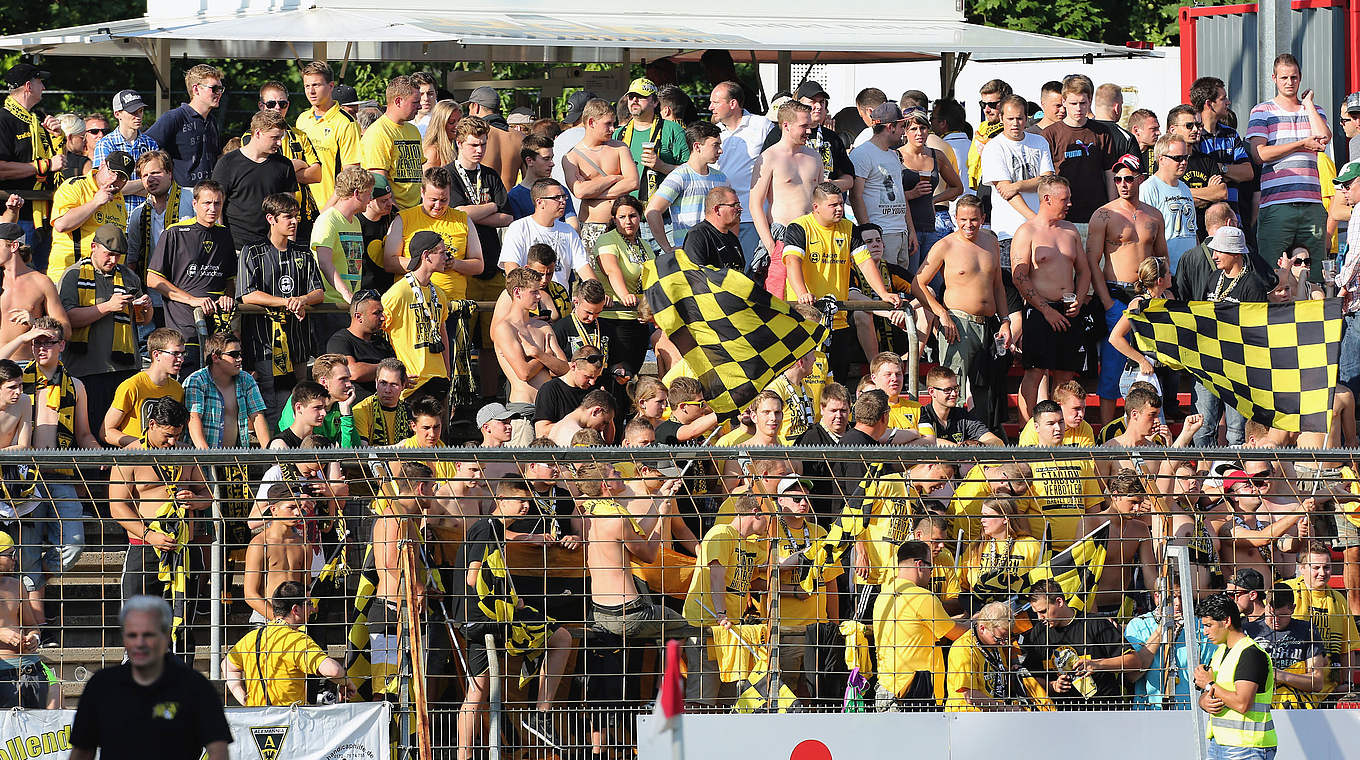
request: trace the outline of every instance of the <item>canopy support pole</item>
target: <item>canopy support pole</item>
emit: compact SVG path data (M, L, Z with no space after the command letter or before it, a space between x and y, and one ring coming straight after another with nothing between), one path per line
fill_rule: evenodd
M941 56L940 76L941 92L941 98L955 99L956 82L961 71L970 58L970 53L943 52Z
M777 85L776 90L780 92L786 91L793 92L791 67L792 65L792 56L791 51L782 50L777 52Z
M170 107L170 73L171 69L170 52L170 41L165 39L150 41L150 47L143 49L151 63L157 84L156 89L156 112L158 116L167 112Z

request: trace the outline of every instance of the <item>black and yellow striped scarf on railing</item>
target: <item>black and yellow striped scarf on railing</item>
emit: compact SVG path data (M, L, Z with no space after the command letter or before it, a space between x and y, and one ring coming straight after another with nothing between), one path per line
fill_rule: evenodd
M174 541L173 549L166 550L153 548L158 561L156 578L165 585L172 611L171 639L175 654L189 654L187 635L188 584L189 568L185 551L191 536L190 525L185 516L186 508L183 502L176 498L183 469L180 464L152 463L157 477L165 486L167 499L157 510L145 531L161 533ZM142 448L151 449L147 437L142 435Z

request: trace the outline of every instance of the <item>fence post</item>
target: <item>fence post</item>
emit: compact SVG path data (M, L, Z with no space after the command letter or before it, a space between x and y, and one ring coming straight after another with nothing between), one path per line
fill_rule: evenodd
M908 386L907 390L913 399L919 395L919 340L914 319L914 313L911 308L906 308L902 311L906 317L907 324L906 329L908 344L908 367L907 378ZM868 357L869 361L874 357Z
M209 668L211 680L216 681L221 680L222 638L222 603L224 560L224 541L225 533L221 507L220 481L217 475L217 467L208 469L213 474L211 492L212 545L210 552L210 663ZM190 653L191 662L194 654Z
M500 739L500 732L503 709L498 654L493 634L487 633L484 638L486 650L488 655L488 672L489 678L488 699L490 711L490 725L488 733L488 760L500 760L501 756Z
M1189 556L1189 547L1180 545L1168 545L1166 549L1167 559L1176 561L1176 569L1179 576L1182 599L1183 633L1185 640L1187 663L1187 668L1193 671L1200 661L1199 638L1196 628L1198 621L1194 613L1195 590L1193 586L1194 577ZM1206 760L1205 723L1205 716L1196 703L1192 693L1190 709L1193 714L1194 727L1195 759ZM1171 642L1167 642L1163 657L1174 656L1168 647ZM1164 694L1163 699L1169 696Z

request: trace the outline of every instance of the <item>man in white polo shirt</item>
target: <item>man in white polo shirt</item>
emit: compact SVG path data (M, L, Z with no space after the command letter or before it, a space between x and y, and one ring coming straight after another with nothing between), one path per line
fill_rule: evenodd
M715 87L710 97L709 108L713 120L722 130L722 153L717 166L726 176L734 189L743 208L738 236L748 266L760 242L748 207L753 166L762 151L766 136L774 127L768 119L753 115L742 107L742 88L737 82L725 81Z

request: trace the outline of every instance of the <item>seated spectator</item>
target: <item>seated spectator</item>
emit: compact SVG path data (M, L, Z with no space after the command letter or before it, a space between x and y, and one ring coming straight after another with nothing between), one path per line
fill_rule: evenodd
M291 414L287 427L280 427L280 433L272 439L268 447L272 449L300 448L303 440L314 432L325 441L325 436L320 431L326 420L330 403L330 395L326 388L320 384L312 381L303 381L295 387L289 399L288 404Z
M978 443L984 445L1004 445L1004 441L992 432L966 408L960 406L962 391L958 375L948 367L937 365L928 372L925 381L930 403L922 408L918 426L918 432L955 443Z
M561 376L549 379L539 388L534 405L534 433L536 437L548 436L552 426L565 418L574 410L578 408L590 392L597 389L604 365L604 357L601 351L593 346L583 346L574 352L567 372ZM612 414L612 400L609 407Z
M1297 577L1283 582L1293 591L1295 608L1292 615L1295 619L1313 621L1324 643L1328 664L1328 691L1338 688L1349 688L1356 665L1356 650L1360 648L1360 639L1354 617L1350 613L1344 594L1330 587L1331 569L1331 554L1328 546L1320 541L1310 541L1298 554ZM1271 612L1267 608L1267 619Z
M205 346L207 366L190 374L185 383L184 392L190 415L188 430L190 439L196 448L206 450L224 448L249 447L251 430L255 433L258 445L267 449L271 437L265 417L265 405L256 382L251 375L242 371L244 361L241 341L232 333L219 332L210 337Z
M877 656L878 683L875 694L876 709L881 712L936 711L945 703L946 673L943 652L936 642L945 639L956 641L969 630L952 619L934 594L929 591L932 568L931 553L927 545L919 541L905 541L896 549L896 568L884 583L873 609L873 633Z
M4 659L0 663L0 706L7 708L23 707L29 709L60 709L62 696L59 682L53 672L34 651L39 647L41 639L29 605L23 603L26 593L18 573L20 568L19 549L15 541L8 533L0 532L0 597L5 603L0 606L0 625L11 635L0 646L0 654ZM36 670L38 678L21 677L21 671L32 668Z
M159 328L148 337L147 344L150 360L148 367L120 384L114 394L112 403L103 418L102 432L105 442L121 449L142 437L148 405L160 398L171 398L183 402L184 389L176 378L182 368L186 353L186 347L180 334L172 328Z
M1050 391L1050 398L1058 404L1062 412L1064 424L1062 435L1062 445L1067 446L1091 447L1096 445L1096 437L1089 423L1085 421L1087 394L1086 390L1079 381L1072 380L1061 384ZM1036 446L1038 437L1032 417L1021 430L1018 442L1019 446Z
M349 367L345 357L335 354L323 354L313 362L311 370L313 379L327 391L327 409L323 422L314 430L329 442L345 448L355 448L359 446L359 437L354 427L353 408L356 401L356 393L349 374ZM289 404L280 420L280 429L287 429L293 424L293 405Z
M236 295L241 303L264 307L266 314L247 314L242 317L245 357L242 364L255 379L266 405L266 417L275 424L281 415L288 394L299 380L305 379L307 357L313 356L310 324L318 315L310 314L311 308L321 303L325 293L313 252L306 246L295 242L300 211L297 200L292 194L278 193L265 198L263 206L268 229L267 240L244 246L240 256Z
M585 429L593 430L600 433L607 442L616 440L614 424L614 410L613 401L607 392L596 389L587 393L577 407L552 425L547 436L560 446L566 447L571 445L571 438L577 431Z
M307 498L303 503L305 517L310 519L320 511L333 515L337 512L336 505L350 493L338 462L324 464L319 461L299 461L278 463L266 470L256 491L247 525L250 530L257 531L268 525L270 512L268 496L269 490L276 485L285 485ZM328 443L319 435L309 434L302 438L297 448L303 450L314 450L327 447ZM324 509L318 510L317 505L321 505Z
M920 419L921 405L908 396L902 395L906 366L902 356L889 352L883 352L874 357L870 363L868 377L875 388L882 391L887 395L890 406L889 426L896 429L915 430Z
M1121 702L1123 672L1138 670L1138 659L1109 619L1080 613L1069 606L1062 588L1053 579L1044 579L1035 584L1029 596L1031 607L1039 622L1019 642L1024 655L1024 665L1047 690L1058 710L1115 709Z
M376 372L381 362L396 355L384 329L384 314L380 294L375 290L365 289L357 292L349 305L350 323L348 327L333 334L326 344L326 353L344 356L351 372L351 380L360 393L360 400L373 394L376 386Z
M95 232L90 254L66 270L59 280L57 290L72 330L63 362L72 375L81 379L91 395L89 407L97 416L111 406L115 389L136 373L142 362L136 334L140 326L151 322L152 309L141 278L118 260L128 252L127 238L122 229L113 224L103 224ZM7 291L25 277L17 270L6 273ZM11 245L0 232L0 249ZM103 422L101 417L89 421L93 429ZM46 281L44 273L34 273L40 279ZM42 315L29 310L30 318Z
M1283 582L1276 582L1266 598L1264 619L1260 621L1242 621L1243 632L1259 645L1271 658L1275 687L1272 707L1288 709L1319 707L1336 679L1328 679L1329 663L1325 635L1307 618L1295 618L1296 605L1294 589Z
M400 398L408 380L406 370L399 360L389 357L379 361L375 374L376 393L355 404L352 413L356 432L363 446L395 446L406 434L410 428L411 412L409 403Z
M1018 650L1011 641L1011 631L1014 624L1014 614L1005 602L991 602L981 608L972 619L968 632L959 637L950 647L948 655L947 696L945 707L946 712L1003 711L1023 709L1030 701L1019 678L1009 664L1018 657Z
M249 707L306 704L306 676L317 675L336 683L342 703L355 695L355 689L340 661L329 657L302 629L306 625L312 604L308 598L305 585L294 580L277 584L269 605L271 622L256 629L241 639L227 654L222 665L227 688L241 705Z

